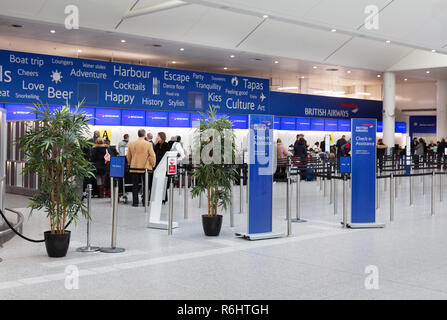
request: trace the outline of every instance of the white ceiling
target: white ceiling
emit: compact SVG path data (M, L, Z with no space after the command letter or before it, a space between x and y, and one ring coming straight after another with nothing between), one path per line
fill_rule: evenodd
M88 29L113 32L122 36L138 36L150 39L159 39L234 51L238 53L247 52L281 58L293 59L380 71L388 70L408 56L421 51L428 51L434 49L447 54L447 0L373 0L379 11L379 30L367 30L364 26L367 15L364 11L366 6L371 4L370 0L196 0L175 1L185 5L123 20L122 19L130 9L139 10L173 1L146 0L3 0L0 3L0 13L5 16L28 19L59 25L63 25L65 17L64 10L66 5L74 4L79 7L81 29ZM428 62L426 66L419 60L418 67L432 67ZM440 54L429 52L434 58ZM386 44L384 40L391 40L391 44ZM333 27L338 32L330 32ZM270 16L264 20L263 15Z

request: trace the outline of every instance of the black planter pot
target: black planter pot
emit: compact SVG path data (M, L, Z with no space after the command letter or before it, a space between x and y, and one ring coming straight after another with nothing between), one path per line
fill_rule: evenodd
M44 232L44 236L47 253L49 257L62 257L66 256L69 247L70 239L71 232L66 230L64 234L51 234L51 231Z
M214 216L202 215L202 223L205 235L208 236L218 236L220 232L221 229L223 216L221 215Z

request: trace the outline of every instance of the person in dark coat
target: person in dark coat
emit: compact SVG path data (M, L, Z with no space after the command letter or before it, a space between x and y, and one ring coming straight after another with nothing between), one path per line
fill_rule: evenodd
M156 169L159 164L162 160L166 152L170 151L170 147L166 141L166 134L163 132L159 132L156 139L155 143L154 150L156 157L156 164L154 170ZM170 181L168 180L167 188L165 196L165 199L163 200L163 204L166 203L167 199L167 190L169 189L170 185Z
M103 139L100 137L96 139L96 143L93 147L91 151L91 161L95 168L95 172L96 180L98 188L98 192L99 198L104 198L104 190L106 171L106 165L105 156L108 152L108 146L105 144Z
M446 169L447 167L446 163L445 162L446 157L445 156L445 151L447 147L447 143L445 138L442 138L440 143L439 143L437 148L437 152L438 168L441 168L441 163L444 162L443 168Z

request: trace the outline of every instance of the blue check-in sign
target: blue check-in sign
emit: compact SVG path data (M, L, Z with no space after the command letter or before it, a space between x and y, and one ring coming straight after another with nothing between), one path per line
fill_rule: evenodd
M125 157L111 157L110 164L110 177L122 178L124 177L125 167Z

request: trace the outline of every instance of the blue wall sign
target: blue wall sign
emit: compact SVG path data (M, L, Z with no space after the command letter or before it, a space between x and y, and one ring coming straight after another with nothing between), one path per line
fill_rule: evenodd
M311 119L311 130L314 131L324 131L324 119Z
M32 106L22 105L10 104L6 104L4 108L7 110L6 119L11 121L18 120L36 120L36 114L34 113L29 109Z
M345 98L332 97L312 95L298 94L279 92L270 92L270 97L271 113L280 116L290 116L314 118L349 119L356 117L373 118L378 120L382 120L382 101Z
M375 203L376 165L376 119L352 119L352 149L351 153L352 157L352 189L351 212L351 222L354 224L371 224L375 223L375 214L376 210Z
M296 130L301 131L310 131L311 129L311 119L307 118L296 118Z
M232 123L234 129L248 129L248 116L246 115L231 115L230 114L229 119Z
M80 59L0 50L0 103L22 103L27 104L40 103L54 105L76 105L84 99L84 105L92 107L106 107L174 111L205 111L211 106L216 108L219 112L227 114L269 114L269 81L265 79L190 71Z
M95 123L96 125L119 126L121 125L121 110L119 109L114 109L98 108L96 109L95 118Z
M250 128L249 135L250 146L249 157L249 209L248 234L267 233L272 231L272 202L273 180L273 116L261 115L249 115Z
M351 121L349 120L338 120L338 131L346 132L350 132L351 130Z
M125 157L111 157L110 160L110 177L115 177L122 178L124 177L125 167Z
M169 125L169 113L164 111L146 111L146 126L153 127L168 127Z
M146 112L143 110L122 110L121 121L121 125L124 126L133 126L144 127L146 122Z
M185 128L190 126L190 113L184 112L170 112L169 115L169 127L181 127Z
M423 133L436 134L437 130L437 120L436 116L410 116L409 119L410 135L412 138L414 133Z
M324 131L328 131L331 132L338 131L338 121L333 119L325 119Z
M295 118L281 117L281 130L296 130L296 122Z

